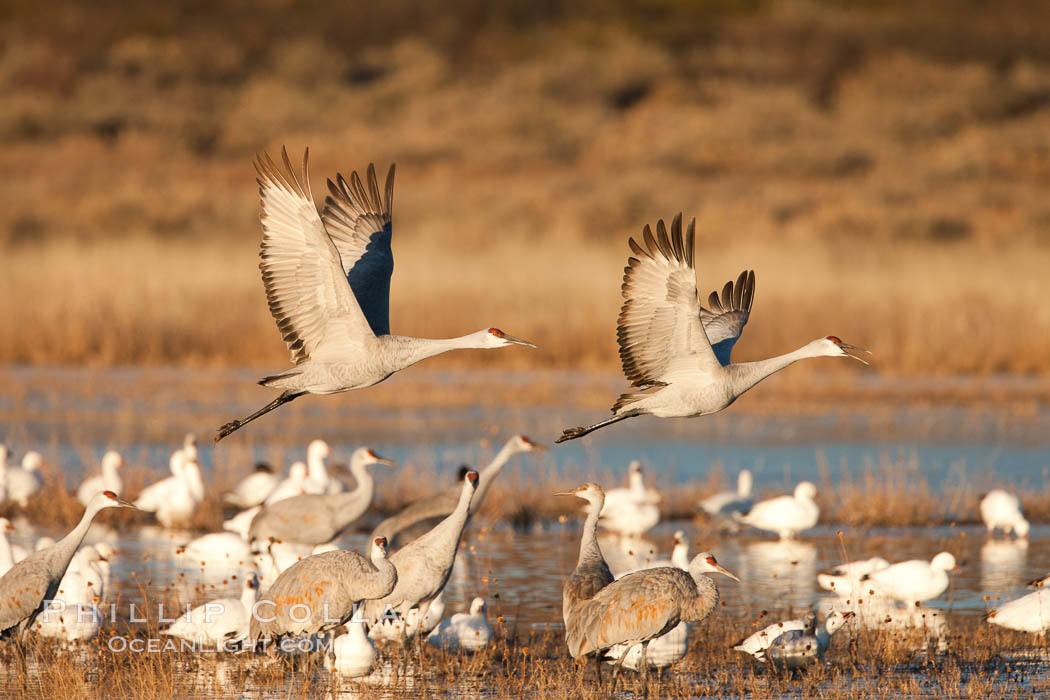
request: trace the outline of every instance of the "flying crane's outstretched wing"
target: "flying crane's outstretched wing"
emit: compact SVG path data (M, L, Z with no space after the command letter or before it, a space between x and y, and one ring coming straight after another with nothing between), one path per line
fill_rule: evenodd
M374 165L369 163L366 175L367 182L363 182L355 170L348 181L338 174L335 182L328 180L329 195L321 216L327 231L339 252L344 272L356 298L375 335L389 334L389 302L390 282L394 263L391 249L392 227L392 206L395 166L391 165L385 182L385 196L380 195Z
M753 271L742 271L734 284L731 280L724 285L720 299L717 291L710 293L707 308L700 306L700 318L717 359L724 366L730 364L732 349L739 338L748 320L753 300L755 285L755 276Z
M695 220L691 221L683 239L680 213L672 221L670 238L662 220L658 221L655 238L647 224L643 230L644 248L631 237L629 244L635 257L629 258L622 285L622 294L625 300L619 316L617 333L623 370L626 377L635 387L647 387L664 383L677 371L710 371L720 366L699 318L702 310L697 294L693 255Z

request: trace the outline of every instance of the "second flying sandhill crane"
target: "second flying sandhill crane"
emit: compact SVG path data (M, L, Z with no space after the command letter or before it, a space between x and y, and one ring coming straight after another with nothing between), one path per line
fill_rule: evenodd
M711 295L708 309L701 305L697 291L694 263L694 241L695 219L690 222L684 240L680 213L672 221L670 238L662 220L658 222L655 238L647 224L643 230L644 248L632 239L628 242L635 257L629 258L621 290L625 300L619 316L617 336L624 375L639 392L622 394L612 407L613 417L590 426L567 429L555 442L578 438L607 425L636 416L693 417L720 412L763 379L799 360L819 356L849 357L868 364L846 350L868 352L847 344L834 336L817 339L790 353L756 362L731 364L730 354L748 319L754 292L754 272L742 273L735 286L727 282L720 301L716 292Z
M285 499L264 507L254 518L249 529L249 540L257 550L264 549L271 541L316 545L330 541L367 511L374 495L374 480L369 470L370 466L376 464L396 466L394 462L379 456L369 448L358 448L351 457L351 471L357 481L357 488L352 491L332 495L326 494L307 494Z
M647 648L650 641L667 633L681 623L701 623L718 604L718 589L705 572L717 572L738 581L736 577L718 564L714 556L703 551L690 562L688 571L673 567L649 569L629 574L607 585L572 612L567 629L568 648L574 659L593 654L600 655L615 645L626 644L629 652L636 645L643 646L639 668L647 669Z
M112 492L107 491L98 494L91 499L79 523L70 533L51 546L30 554L0 577L0 600L3 604L0 608L0 635L14 634L21 656L21 642L25 629L29 627L43 610L46 602L55 599L59 585L77 549L82 542L95 516L106 507L136 507Z
M470 470L464 480L459 501L454 511L431 530L398 550L390 558L399 571L397 586L383 598L369 601L365 607L365 617L370 623L382 619L389 608L406 620L411 609L417 606L419 620L425 620L431 604L444 588L451 574L460 540L468 518L470 505L478 484L478 473ZM408 631L406 625L401 628L406 636Z
M330 394L369 387L422 360L454 349L495 348L515 344L536 347L531 343L505 334L495 327L452 339L427 339L389 334L389 290L394 261L391 249L394 166L388 172L384 194L380 193L373 164L368 167L365 183L354 171L348 183L340 174L328 186L330 193L319 216L310 191L306 151L300 177L295 174L286 151L282 149L284 171L265 154L256 161L262 206L261 270L269 307L289 349L295 368L261 379L260 384L281 390L281 394L265 407L242 419L231 421L217 430L216 442L251 421L304 394Z
M412 503L396 514L386 519L374 528L373 536L385 535L395 550L398 545L399 535L415 525L444 518L454 510L460 498L461 485L458 484L440 493L428 495ZM470 506L470 516L479 510L489 488L510 458L520 453L548 449L521 435L516 435L508 440L488 465L479 471L478 485Z
M387 559L387 542L381 536L373 541L369 560L354 551L336 550L313 555L295 563L281 574L257 603L250 622L249 642L276 640L287 635L315 634L339 627L352 617L358 604L364 601L383 597L393 590L398 580L398 574L393 563Z
M570 620L581 604L594 597L596 593L612 582L614 578L597 542L596 532L600 513L604 505L605 495L601 487L594 483L588 482L571 491L558 493L554 495L573 495L588 501L587 516L583 528L577 564L573 571L563 585L563 620L568 635Z

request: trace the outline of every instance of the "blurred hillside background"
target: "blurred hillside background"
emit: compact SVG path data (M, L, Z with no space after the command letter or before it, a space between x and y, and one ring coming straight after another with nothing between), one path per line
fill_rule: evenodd
M739 360L780 353L829 333L873 350L878 371L887 375L1050 373L1050 6L1031 2L805 2L638 0L291 2L285 0L145 3L117 0L59 3L8 0L0 12L0 319L0 363L284 367L288 356L268 312L257 267L259 202L252 157L287 145L294 161L310 146L311 184L319 204L334 173L395 162L393 332L441 338L495 325L539 344L537 352L458 353L434 361L448 365L618 369L614 330L628 236L679 211L697 218L697 265L702 298L747 267L757 271L753 320L737 350ZM857 370L828 361L799 372Z

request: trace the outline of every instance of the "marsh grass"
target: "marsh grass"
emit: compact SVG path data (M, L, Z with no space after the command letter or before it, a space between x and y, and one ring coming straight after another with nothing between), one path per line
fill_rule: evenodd
M70 650L48 641L31 641L31 682L23 686L13 670L13 651L6 647L0 654L8 671L0 677L0 690L8 697L80 697L97 693L124 697L201 695L211 697L250 694L308 697L347 689L365 698L474 693L497 697L547 696L606 697L613 669L606 666L599 686L592 665L574 662L566 652L560 631L513 631L493 619L494 642L473 656L443 652L423 645L424 672L420 673L416 647L405 649L394 643L380 644L380 667L375 676L386 674L386 684L341 679L320 667L320 658L279 659L251 654L197 654L185 652L141 653L115 652L107 647L106 636ZM1050 689L1042 660L1048 652L1045 643L1033 637L990 628L975 616L953 617L945 653L930 653L922 631L904 633L870 630L851 634L846 628L835 636L823 663L799 674L778 673L729 648L752 630L752 620L717 609L708 620L693 630L689 655L671 670L649 676L650 693L673 698L712 696L855 698L926 692L953 697L1039 695ZM641 693L640 676L626 671L618 684L622 692ZM144 641L155 634L149 629L120 632ZM781 618L780 611L771 610L754 625Z
M653 16L617 4L600 12L568 7L466 12L458 23L405 20L404 9L375 10L384 31L347 41L327 14L312 21L277 6L230 27L218 18L241 10L223 1L206 14L128 10L121 1L68 8L68 23L52 22L24 1L13 12L0 78L7 98L0 109L0 163L14 176L0 194L0 315L14 332L0 347L0 363L153 364L282 368L288 358L264 303L257 267L258 205L251 155L287 143L295 156L311 144L315 196L334 172L399 162L392 314L396 333L447 337L494 325L537 342L540 350L460 353L433 361L439 366L618 368L614 324L628 236L679 211L698 216L698 268L702 298L748 266L759 275L753 321L737 351L741 360L776 354L831 332L873 350L880 370L889 374L1047 372L1050 332L1044 272L1050 262L1045 181L1050 165L1042 139L1050 125L1045 26L1031 8L955 10L949 2L872 7L823 2L755 3L737 13L720 3L667 3ZM299 29L278 41L262 41L284 11ZM72 40L63 26L85 27Z

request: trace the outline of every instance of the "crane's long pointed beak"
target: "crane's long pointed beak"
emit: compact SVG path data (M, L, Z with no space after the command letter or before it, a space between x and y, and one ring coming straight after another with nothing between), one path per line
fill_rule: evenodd
M386 458L378 457L376 460L378 464L381 464L390 467L395 467L400 466L395 461Z
M571 491L567 492L557 492L552 495L559 496L574 496L576 495L575 491Z
M857 352L862 352L871 355L871 351L866 349L844 343L841 343L840 347L844 350L851 350ZM846 353L847 356L860 362L870 367L870 363L858 356Z
M535 348L538 346L528 341L508 335L509 334L503 334L503 339L510 343L523 345L528 347Z
M529 445L532 450L538 450L545 451L549 449L547 446L538 443L526 437L524 438L525 442Z
M125 507L131 508L137 510L141 510L131 502L124 499L118 496L115 499L120 506Z
M731 579L740 583L740 579L736 576L720 565L715 566L716 571Z

